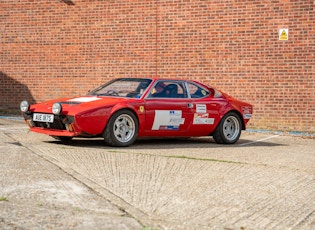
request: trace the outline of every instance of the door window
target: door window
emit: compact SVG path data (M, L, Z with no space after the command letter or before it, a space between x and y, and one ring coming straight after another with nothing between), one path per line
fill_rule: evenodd
M192 98L202 98L207 96L211 93L207 90L206 90L203 88L195 84L189 82L188 85L188 90L191 97Z
M149 95L148 94L148 98L186 98L188 97L183 83L178 81L170 81L164 80L166 81L158 81L152 89Z

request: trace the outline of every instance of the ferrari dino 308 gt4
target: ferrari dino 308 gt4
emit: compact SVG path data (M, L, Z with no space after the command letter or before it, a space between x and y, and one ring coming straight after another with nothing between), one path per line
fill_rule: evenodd
M111 81L91 91L87 95L73 98L61 98L31 105L26 101L22 101L20 106L23 116L31 131L46 134L60 140L69 140L74 137L103 137L107 145L114 146L129 146L139 137L185 137L212 136L217 143L230 144L237 142L241 134L241 131L246 129L246 125L251 117L253 109L251 104L240 101L214 88L192 80L147 78L119 78Z

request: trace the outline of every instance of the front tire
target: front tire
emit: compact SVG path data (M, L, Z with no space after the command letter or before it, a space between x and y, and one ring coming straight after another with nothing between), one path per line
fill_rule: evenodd
M105 129L103 133L104 140L107 145L119 147L125 147L130 145L133 144L137 137L138 133L138 120L134 113L132 111L124 109L117 112L110 118Z
M74 137L66 136L52 136L53 138L57 140L66 142L67 141L71 141L73 138Z
M239 116L239 115L234 112L229 112L222 118L219 124L215 130L213 134L214 141L220 144L232 144L238 141L241 134L242 126L241 120Z

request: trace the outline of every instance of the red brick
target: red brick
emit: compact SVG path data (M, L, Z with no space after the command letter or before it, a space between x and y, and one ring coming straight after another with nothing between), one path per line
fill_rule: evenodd
M144 76L175 77L201 80L230 94L254 105L254 116L248 126L255 129L270 129L315 132L315 76L315 54L314 0L297 0L209 1L196 0L192 1L173 0L155 1L146 0L90 1L72 1L75 5L68 5L61 1L48 1L8 0L0 2L0 68L1 73L0 86L0 110L11 109L17 110L21 99L40 102L51 98L84 94L90 89L112 78L130 76L139 77ZM278 41L278 32L280 28L289 28L289 41Z

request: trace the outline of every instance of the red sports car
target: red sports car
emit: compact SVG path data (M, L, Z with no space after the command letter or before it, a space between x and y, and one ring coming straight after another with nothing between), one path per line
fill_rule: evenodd
M241 130L245 130L247 124L252 115L252 105L235 99L220 91L193 80L146 78L119 78L111 81L91 91L87 95L73 98L62 98L31 105L26 101L22 101L20 106L23 116L31 131L46 134L61 140L69 140L74 137L103 137L107 145L114 146L128 146L134 143L137 137L179 137L212 136L217 143L230 144L237 142L241 134Z

